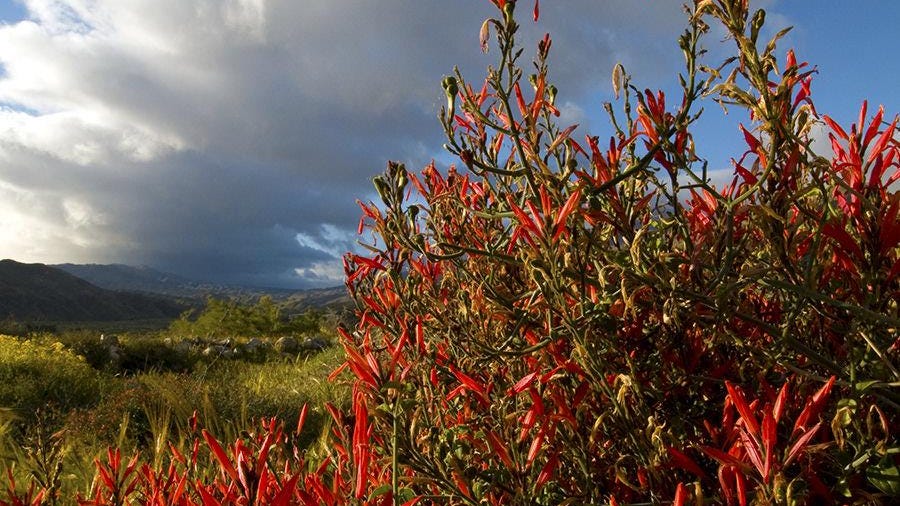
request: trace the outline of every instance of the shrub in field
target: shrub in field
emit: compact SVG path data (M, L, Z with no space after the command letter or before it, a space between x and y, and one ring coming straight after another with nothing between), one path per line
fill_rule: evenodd
M268 296L264 296L251 305L243 304L235 300L222 300L211 297L207 299L206 307L198 315L193 311L188 311L170 325L169 332L177 336L211 337L218 336L239 336L243 337L264 336L275 336L296 333L309 333L317 331L320 326L321 315L312 309L303 314L288 318L282 315L280 307Z
M110 351L110 346L99 339L99 335L95 331L89 330L71 330L57 333L47 333L37 336L33 336L34 340L40 342L59 342L76 354L82 356L89 365L95 369L100 370L111 369L114 365Z
M33 421L35 413L44 408L49 408L61 411L92 405L99 399L99 389L101 381L99 374L88 365L83 358L68 350L61 343L43 343L6 336L0 336L0 407L14 409L17 415L27 422Z
M810 92L814 69L787 51L759 38L766 13L738 0L698 0L689 11L689 26L678 41L686 61L679 96L638 89L619 65L612 78L624 112L608 107L612 132L608 137L573 138L574 126L556 124L556 89L547 65L553 40L540 40L530 77L520 65L514 0L492 0L500 12L481 27L483 48L494 35L498 61L484 81L468 81L459 72L443 80L448 103L440 115L449 150L461 163L444 173L432 165L415 175L396 162L373 181L382 201L362 204L364 228L375 238L368 254L346 256L347 283L359 309L360 324L341 333L355 385L354 469L357 499L399 492L446 504L485 504L770 503L888 502L898 495L898 329L900 325L900 210L897 120L862 106L858 122L845 129L815 109ZM734 178L723 187L711 184L701 155L704 141L692 134L700 103L713 100L746 117L735 130L747 147L733 159ZM701 43L712 22L720 25L735 44L735 55L720 65L705 62ZM833 152L814 153L810 131L818 123L826 124Z

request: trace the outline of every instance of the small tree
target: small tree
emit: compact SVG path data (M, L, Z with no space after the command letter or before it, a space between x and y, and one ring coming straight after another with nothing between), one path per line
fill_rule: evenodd
M342 331L348 366L355 378L352 421L340 418L336 433L353 441L337 461L356 498L388 503L416 497L447 504L608 504L708 500L718 503L813 503L866 500L886 502L898 494L898 373L900 274L897 119L887 124L881 108L870 118L864 103L857 123L846 131L814 108L810 93L813 71L790 51L780 57L775 45L786 29L767 42L759 39L766 13L741 0L699 0L688 11L688 27L678 42L686 60L678 98L636 87L620 65L612 77L622 112L607 104L612 132L607 139L571 137L576 126L557 125L556 90L548 70L550 36L539 41L531 76L520 67L515 0L492 0L499 13L481 26L484 50L493 34L498 61L483 82L469 81L457 71L442 82L448 100L440 115L449 150L461 163L443 173L432 164L416 176L394 161L374 183L382 202L361 204L364 227L375 236L370 255L346 256L347 284L358 306L359 325ZM738 129L748 148L733 159L734 177L725 187L711 184L693 128L704 100L749 113ZM710 23L720 23L736 46L735 55L720 65L705 63L701 43ZM814 153L810 130L823 121L828 127L834 153Z
M170 332L175 334L210 337L217 335L226 335L246 337L259 336L274 336L284 334L313 332L318 330L321 316L317 311L310 309L301 315L297 315L289 319L282 316L281 309L270 296L261 296L253 305L244 304L236 300L225 300L209 297L205 307L201 313L195 316L193 311L188 311L170 325Z

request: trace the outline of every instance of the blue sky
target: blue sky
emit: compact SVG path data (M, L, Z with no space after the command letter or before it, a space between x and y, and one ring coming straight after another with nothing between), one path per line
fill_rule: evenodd
M818 66L820 73L815 82L816 103L836 118L846 123L855 120L861 101L868 98L870 104L884 104L887 110L893 113L900 112L900 58L897 34L900 27L900 2L890 0L851 2L835 0L779 2L777 7L797 25L790 41L799 55Z
M480 54L477 33L483 19L494 12L484 0L0 0L0 247L0 257L30 262L123 263L148 265L196 279L267 286L300 287L341 284L340 252L353 248L359 211L354 200L370 196L372 179L391 158L419 168L432 159L447 160L435 116L443 100L439 81L457 65L476 82L496 56ZM678 0L544 0L540 24L523 21L522 36L527 56L546 30L552 34L551 78L557 83L564 122L581 124L580 134L610 135L601 103L611 99L610 73L615 62L623 62L639 87L672 89L681 59L675 41L685 24ZM900 112L900 59L896 55L900 2L893 0L853 2L830 0L750 0L768 11L769 34L788 24L796 27L781 43L780 56L788 46L820 69L812 90L817 107L847 126L855 120L862 99L869 98L871 112L881 102L890 116ZM737 124L748 120L737 110L727 117L711 102L697 131L698 147L722 181L728 176L730 157L744 150ZM712 35L706 39L713 55L728 45Z
M3 0L0 4L0 19L7 23L18 21L26 17L27 13L26 9L18 2L11 0Z

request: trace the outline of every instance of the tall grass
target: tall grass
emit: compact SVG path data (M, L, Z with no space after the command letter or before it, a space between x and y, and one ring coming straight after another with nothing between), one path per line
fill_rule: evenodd
M83 357L66 348L60 343L40 343L32 340L0 335L0 406L9 409L26 423L32 421L34 414L41 410L54 410L62 412L91 405L97 400L97 393L102 390L101 374L89 366Z
M84 331L24 338L0 336L0 471L9 470L20 484L34 479L43 489L52 490L61 498L89 493L96 471L94 461L113 445L126 453L140 452L148 465L157 471L170 463L170 446L190 454L190 444L197 436L196 420L202 420L202 426L222 440L234 440L258 428L259 419L275 417L295 426L301 407L308 404L310 409L300 446L307 447L317 438L323 424L325 402L341 405L348 394L343 388L324 379L341 363L341 353L335 348L295 358L285 357L273 352L233 359L201 357L196 350L177 349L160 334L121 335L122 362L112 365L96 333Z

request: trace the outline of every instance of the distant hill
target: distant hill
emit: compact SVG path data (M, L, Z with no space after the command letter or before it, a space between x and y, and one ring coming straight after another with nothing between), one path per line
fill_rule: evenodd
M201 301L210 296L226 299L234 299L247 302L253 302L262 296L270 296L289 313L299 313L311 308L335 308L349 305L350 301L345 287L301 290L249 287L211 283L192 280L144 266L139 267L117 264L62 264L54 266L102 288L168 296L197 301Z
M188 280L175 275L157 271L148 267L134 267L116 264L108 265L86 264L61 264L54 266L102 288L106 288L110 290L126 290L134 292L144 292L157 293L177 296L192 296L193 292L190 288L193 284Z
M273 297L289 312L301 312L306 309L311 308L332 308L337 309L350 307L352 303L345 286L296 291L284 297Z
M176 318L187 307L170 298L101 288L60 269L41 264L25 264L10 260L1 260L0 265L0 318L13 318L20 321L70 322L75 321L116 321Z
M227 290L227 288L218 285L193 281L174 274L162 272L146 266L133 266L118 264L75 264L67 263L53 266L102 288L137 292L141 292L188 298L196 298Z

